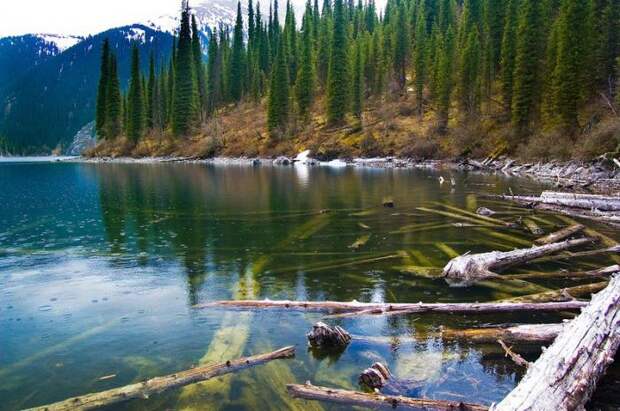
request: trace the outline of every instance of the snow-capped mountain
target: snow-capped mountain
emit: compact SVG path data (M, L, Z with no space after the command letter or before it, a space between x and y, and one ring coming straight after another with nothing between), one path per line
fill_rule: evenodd
M84 37L80 36L70 35L64 35L56 34L42 33L33 35L42 40L45 44L56 50L56 54L63 52L78 43L84 40Z

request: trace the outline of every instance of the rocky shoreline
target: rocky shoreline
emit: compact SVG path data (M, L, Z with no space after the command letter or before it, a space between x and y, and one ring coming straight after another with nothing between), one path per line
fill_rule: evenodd
M114 158L78 158L70 161L101 163L180 163L249 166L290 166L297 165L331 167L348 167L367 168L456 170L498 174L519 177L524 177L551 184L564 191L588 192L620 195L620 161L602 156L592 161L559 161L523 163L507 157L479 160L468 159L448 160L420 160L391 157L371 158L338 159L330 161L320 161L311 157L310 152L302 152L295 158L282 156L274 159L266 158L230 158L218 157L207 159L180 157Z

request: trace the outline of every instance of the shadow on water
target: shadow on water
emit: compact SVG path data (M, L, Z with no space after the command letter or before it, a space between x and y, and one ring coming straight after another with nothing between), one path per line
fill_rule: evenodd
M0 166L0 203L7 204L0 218L0 322L4 338L0 359L0 409L13 409L57 401L67 397L110 388L191 367L196 364L261 352L291 344L299 347L297 357L199 385L123 405L114 409L338 409L332 406L293 401L285 394L285 384L309 380L318 385L358 389L357 375L375 361L385 361L397 376L424 382L409 394L490 404L502 398L520 379L523 371L506 359L496 344L468 344L441 340L440 326L463 328L501 324L560 322L567 314L440 315L343 319L336 322L355 335L388 337L389 343L355 341L343 352L327 354L306 351L305 334L321 314L272 311L244 313L234 311L193 309L198 303L231 298L413 302L489 301L538 292L557 285L554 280L489 282L466 289L449 287L436 273L456 254L529 246L535 237L521 229L510 229L472 215L479 206L493 207L506 222L526 212L480 198L481 193L502 193L510 187L521 192L539 192L541 187L530 182L499 177L431 171L330 169L324 168L221 167L183 164L17 164ZM584 268L605 264L605 258L547 262L517 269L515 273ZM566 224L553 215L532 215L547 232ZM515 347L530 360L539 356L539 347ZM396 208L383 208L383 198L392 197ZM597 230L616 239L618 234L601 226ZM597 405L614 396L597 396Z

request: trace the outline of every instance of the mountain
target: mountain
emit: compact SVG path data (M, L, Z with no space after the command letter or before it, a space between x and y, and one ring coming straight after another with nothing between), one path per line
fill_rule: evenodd
M38 60L22 73L17 79L0 90L0 136L4 136L10 146L21 152L49 151L59 144L66 146L81 128L94 119L95 105L101 53L101 46L105 38L109 39L113 51L117 54L119 65L119 76L123 87L127 86L132 45L136 42L139 46L143 70L147 70L149 54L153 51L158 57L158 61L168 61L171 52L173 37L170 33L158 31L143 25L137 24L109 30L94 36L88 37L63 52L55 45L49 48L39 49L44 58ZM32 56L34 48L29 46L29 55ZM20 71L13 68L13 73Z
M82 37L44 34L30 34L26 35L8 37L0 39L0 90L4 89L17 80L25 73L33 67L40 64L61 53L83 39Z

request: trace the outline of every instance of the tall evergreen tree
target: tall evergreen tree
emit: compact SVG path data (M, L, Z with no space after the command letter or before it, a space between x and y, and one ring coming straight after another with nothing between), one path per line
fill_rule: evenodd
M145 124L145 113L144 96L142 84L142 77L140 71L139 49L135 44L132 50L131 73L128 96L127 103L127 135L131 141L136 142L143 136Z
M301 58L299 68L299 74L297 75L296 92L296 97L300 115L304 119L306 119L312 107L314 99L314 92L315 78L313 52L313 29L314 25L313 18L313 12L311 7L310 0L307 0L305 13L303 18L301 44Z
M347 33L347 25L343 0L335 0L334 5L334 24L331 45L328 74L327 87L327 122L332 125L342 123L348 110L349 94L350 85L349 81Z
M278 52L273 66L270 84L270 89L268 103L268 112L267 119L269 132L272 138L279 138L286 130L289 118L289 97L290 99L289 85L288 62L286 54L286 47L284 42L280 42Z
M98 139L105 138L105 130L106 126L105 124L107 116L106 110L108 105L107 98L108 85L109 81L110 63L110 51L109 40L106 38L103 43L101 55L100 74L96 107L96 123L95 127Z
M237 5L237 15L234 29L232 51L230 66L230 95L233 101L236 102L240 101L243 94L244 87L245 69L243 35L243 20L240 0Z
M513 89L513 79L515 63L516 49L517 17L517 10L518 0L507 0L505 22L502 40L501 53L501 85L503 101L509 112L511 112Z
M418 114L422 114L423 110L424 87L426 79L427 60L426 53L428 46L426 40L427 31L426 26L426 18L424 6L423 2L419 5L417 14L415 32L414 60L415 82L416 101Z
M516 37L515 67L513 76L512 119L513 125L518 133L522 134L526 131L536 112L538 104L540 80L539 76L541 47L539 42L539 38L541 26L540 21L540 0L520 0Z
M210 114L214 113L217 108L221 103L222 98L221 69L222 71L221 60L221 55L218 44L218 37L217 30L214 28L208 44L207 77L207 84L208 88L207 93L207 112Z
M400 90L404 90L406 81L406 72L409 50L409 27L406 15L405 2L400 2L397 8L396 17L393 28L394 37L393 66L395 79Z
M119 81L116 56L113 53L110 57L109 72L109 80L106 93L107 97L106 117L105 126L106 131L105 134L107 139L113 139L119 136L122 130L122 126L121 122L122 118L122 100Z
M364 37L360 37L355 41L353 54L354 53L352 66L353 72L352 97L352 112L355 117L360 120L362 119L363 108L364 90L364 56L363 49Z
M197 85L198 97L198 103L199 113L202 118L206 111L207 100L206 79L204 67L202 48L199 31L197 24L195 15L192 15L192 46L193 62L195 69L195 76Z
M452 94L453 84L452 75L453 67L454 45L455 40L452 27L448 26L445 36L442 36L438 50L440 56L438 60L437 77L437 95L438 127L441 132L445 131L448 125L450 104L450 99Z
M481 47L477 28L472 28L467 36L467 40L461 53L460 60L460 68L458 72L459 84L459 103L466 116L471 116L475 114L479 111L481 92L480 68L481 66Z
M148 129L152 129L154 125L153 120L155 106L153 101L155 92L156 81L155 68L155 61L154 54L151 52L149 60L149 68L148 81L147 86L145 92L146 126Z
M174 62L174 78L171 119L172 131L175 136L185 136L189 134L197 119L198 109L196 106L198 93L196 85L194 61L194 55L192 49L192 39L190 27L190 9L187 7L182 10L181 23L175 61Z

